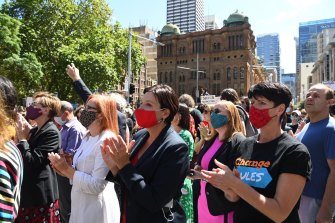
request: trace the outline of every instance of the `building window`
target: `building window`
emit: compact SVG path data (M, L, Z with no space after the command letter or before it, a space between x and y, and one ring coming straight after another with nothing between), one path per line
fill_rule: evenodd
M191 79L196 79L196 75L197 77L196 71L191 71Z
M244 83L240 83L240 95L244 95L245 89Z
M235 80L238 79L238 68L236 67L234 67L233 74Z
M164 83L167 83L168 77L167 76L167 72L165 72L164 79Z
M227 80L230 81L231 79L231 69L229 66L227 69Z
M220 50L220 43L218 42L214 43L213 44L213 50L215 51Z
M214 75L213 79L216 80L220 80L221 78L221 77L220 73L214 73L213 77Z
M204 51L204 39L201 39L197 40L193 40L192 43L192 47L193 53L203 53Z
M160 72L158 78L158 82L161 83L162 81L162 72Z
M213 93L215 95L220 95L221 93L221 88L220 83L216 83L212 85L212 89L211 93Z
M171 70L170 72L170 83L174 82L173 81L173 74Z
M179 95L181 95L185 93L185 86L182 84L180 84L179 87Z
M244 67L240 67L240 79L244 79Z
M163 57L167 57L172 56L172 44L165 44L167 45L161 46L161 56Z
M243 49L244 45L244 40L243 35L240 35L240 42L239 46L240 44L240 49Z

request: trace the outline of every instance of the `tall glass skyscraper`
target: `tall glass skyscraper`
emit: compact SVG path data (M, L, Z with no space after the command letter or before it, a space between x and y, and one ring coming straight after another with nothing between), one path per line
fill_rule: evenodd
M328 19L312 21L299 23L299 58L298 58L300 63L306 63L315 62L317 59L317 36L322 30L330 28L335 28L335 18L331 18L333 19Z
M265 67L274 68L277 70L277 81L279 82L281 81L280 60L280 51L279 34L277 33L273 33L271 34L265 34L257 36L257 49L256 47L257 52L257 56L260 57L262 63Z
M204 0L167 0L167 23L171 23L178 26L181 32L188 32L201 31L205 30L204 9Z

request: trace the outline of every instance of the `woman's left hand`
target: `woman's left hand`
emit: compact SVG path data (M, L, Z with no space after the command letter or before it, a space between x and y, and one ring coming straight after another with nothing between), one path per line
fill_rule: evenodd
M216 168L211 171L203 170L201 172L206 181L213 185L213 186L218 188L224 191L225 190L232 187L232 185L231 184L236 177L233 172L229 169L229 167L223 164L216 160L215 159L215 164L220 168Z
M63 176L67 172L68 168L71 168L66 161L67 160L63 157L62 157L57 153L56 153L50 152L52 153L48 153L48 157L50 161L52 166L56 169L56 171L62 174Z

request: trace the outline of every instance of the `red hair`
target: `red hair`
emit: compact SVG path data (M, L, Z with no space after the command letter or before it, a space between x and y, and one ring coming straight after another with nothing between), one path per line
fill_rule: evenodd
M113 132L117 135L119 134L118 122L117 115L117 110L116 103L112 98L111 96L95 94L88 97L87 101L92 100L96 105L100 115L102 117L101 124L101 131L105 130L109 130Z

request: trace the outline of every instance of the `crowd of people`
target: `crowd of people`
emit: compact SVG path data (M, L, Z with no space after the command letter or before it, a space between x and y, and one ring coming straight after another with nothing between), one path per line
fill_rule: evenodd
M163 84L146 88L140 104L136 109L130 108L122 95L114 93L93 94L85 84L74 64L69 64L65 72L73 82L73 87L84 103L76 108L69 102L61 100L48 92L36 92L33 96L33 102L26 108L17 105L16 89L8 78L0 76L0 204L0 222L60 223L97 222L116 223L167 222L190 223L245 223L249 222L322 223L333 222L335 211L335 121L330 110L334 104L334 90L323 84L316 84L308 90L303 110L293 106L291 93L285 84L264 82L253 85L246 96L239 97L236 91L230 88L222 89L221 100L214 104L195 103L191 95L185 94L178 96L171 87Z

